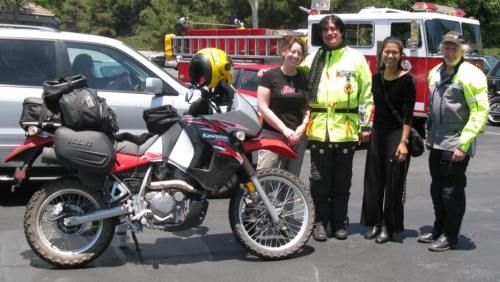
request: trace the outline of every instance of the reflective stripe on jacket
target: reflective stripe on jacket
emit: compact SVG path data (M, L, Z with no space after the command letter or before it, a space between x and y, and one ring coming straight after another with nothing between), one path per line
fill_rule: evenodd
M429 111L426 128L428 129L428 138L427 143L438 149L453 151L458 148L472 156L475 154L475 139L485 125L487 120L489 107L488 103L487 88L487 81L485 75L475 66L467 62L463 62L460 66L454 77L449 81L445 81L441 82L441 75L440 70L442 64L437 65L429 74L428 79L429 93Z
M325 141L327 133L329 142L338 142L359 141L358 133L363 129L368 131L371 126L370 117L373 105L373 99L371 91L371 73L365 57L359 52L349 47L345 47L331 51L328 55L318 88L317 100L308 103L311 110L311 118L307 128L307 135L309 140ZM315 53L308 55L301 66L307 71L310 69Z

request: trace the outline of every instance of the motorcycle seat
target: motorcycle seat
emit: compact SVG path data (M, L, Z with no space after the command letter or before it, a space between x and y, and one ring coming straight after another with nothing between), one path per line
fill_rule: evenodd
M115 152L120 153L139 156L143 155L147 150L159 137L159 135L153 135L147 134L148 138L143 142L139 144L140 139L133 140L138 142L136 143L131 141L127 139L122 139L119 141L115 142ZM147 136L143 134L139 136L135 136L137 138L143 136ZM132 133L131 136L134 136ZM144 138L146 137L141 137Z
M115 134L115 140L119 142L126 141L128 141L135 144L139 146L146 142L152 135L153 134L148 133L144 133L140 135L135 135L131 133L127 132L125 132L121 133Z

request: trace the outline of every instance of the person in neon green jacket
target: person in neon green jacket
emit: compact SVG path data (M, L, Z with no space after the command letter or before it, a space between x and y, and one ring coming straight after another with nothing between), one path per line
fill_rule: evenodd
M369 136L370 126L370 118L373 102L371 91L371 73L365 57L359 52L345 45L345 26L342 20L334 15L327 15L320 22L317 36L322 36L322 47L307 57L301 67L309 75L308 104L310 111L310 119L307 126L306 134L309 141L311 157L311 173L310 180L311 190L316 210L316 222L312 237L318 241L323 241L327 240L326 227L330 223L335 239L347 239L346 223L352 173L352 163L356 145L360 140L366 142Z
M430 190L435 212L435 219L433 232L419 235L418 242L431 243L429 250L434 251L443 251L457 247L459 232L466 206L465 190L466 182L466 171L470 157L475 156L475 139L486 124L488 113L487 80L482 71L464 60L463 56L466 49L462 35L456 31L451 31L442 37L441 50L444 60L429 73L428 82L430 92L429 112L426 127L428 134L426 147L430 149L429 162L429 167L432 180Z

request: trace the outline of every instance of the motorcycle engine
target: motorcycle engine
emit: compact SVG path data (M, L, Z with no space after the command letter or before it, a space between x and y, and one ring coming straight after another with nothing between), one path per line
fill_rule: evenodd
M172 189L165 189L160 191L153 191L146 193L145 198L150 207L150 208L153 213L152 223L161 225L166 224L174 224L179 223L183 221L189 209L190 200L183 192Z

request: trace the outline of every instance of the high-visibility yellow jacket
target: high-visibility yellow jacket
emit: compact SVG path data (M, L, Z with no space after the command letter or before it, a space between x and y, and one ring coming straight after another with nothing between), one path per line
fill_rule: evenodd
M308 103L311 110L311 117L307 129L307 136L309 140L325 141L327 134L329 142L346 142L359 140L358 133L364 130L369 130L371 126L370 116L373 108L373 99L371 91L371 73L365 57L359 52L349 47L344 47L332 51L328 54L325 65L318 88L317 99ZM301 66L305 71L309 71L316 53L312 53L306 57Z
M475 139L484 127L487 121L489 109L487 90L487 81L483 72L473 65L467 62L463 62L458 68L458 70L451 80L441 78L441 72L442 64L437 65L429 74L428 79L429 91L429 110L426 127L428 131L428 136L427 143L435 148L443 150L452 151L458 148L470 155L474 156L475 150Z

